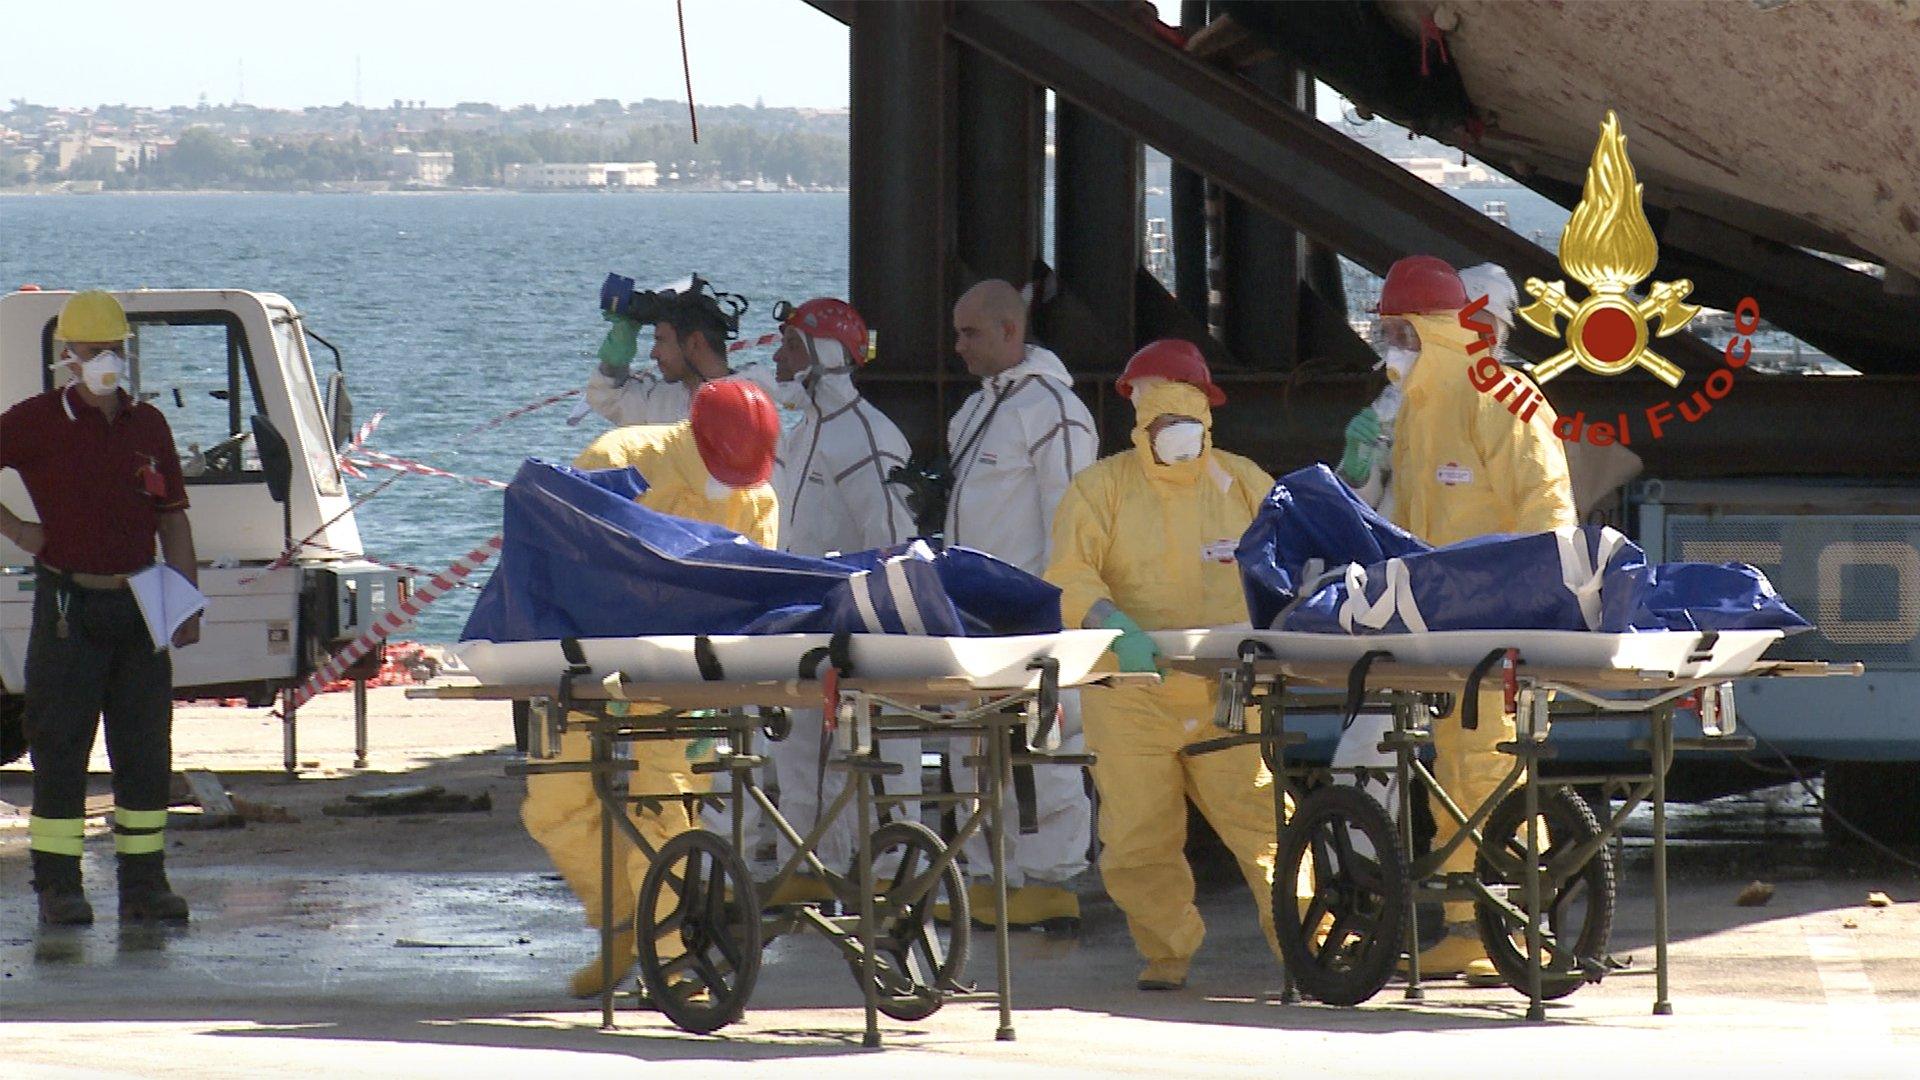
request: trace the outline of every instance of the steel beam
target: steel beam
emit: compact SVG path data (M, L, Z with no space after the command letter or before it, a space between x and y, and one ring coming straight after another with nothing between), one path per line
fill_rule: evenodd
M1041 216L1034 183L1035 149L1043 144L1044 122L1036 86L993 58L963 45L957 47L956 147L957 245L966 285L988 278L999 278L1023 285L1031 271Z
M1208 293L1206 273L1207 255L1204 178L1195 170L1176 161L1171 165L1170 182L1171 221L1170 225L1174 264L1175 296L1183 308L1204 327L1207 319ZM1207 25L1208 0L1183 0L1181 7L1181 29L1190 36Z
M914 371L941 384L950 347L947 310L951 302L947 217L950 191L945 126L947 116L945 6L938 4L863 4L858 7L850 32L852 114L850 152L859 169L850 200L851 297L877 335L880 357L890 371Z
M1301 116L1246 84L1200 63L1088 2L996 3L989 0L953 0L950 27L954 35L994 55L1075 103L1126 127L1138 136L1224 185L1237 196L1380 274L1406 254L1429 253L1461 266L1492 260L1510 269L1516 277L1562 278L1553 255L1308 116ZM1717 365L1718 351L1686 334L1665 343L1663 354L1700 374Z
M1054 262L1062 293L1056 302L1087 316L1073 321L1084 329L1067 339L1050 343L1073 366L1100 367L1120 364L1135 348L1134 290L1140 250L1142 157L1140 143L1120 127L1069 102L1055 101L1055 145Z
M1246 364L1260 370L1284 370L1293 366L1299 355L1301 261L1301 237L1292 227L1236 196L1229 195L1225 202L1223 223L1224 303L1224 337L1228 348ZM1299 107L1299 80L1291 64L1272 59L1243 72L1247 80L1274 99Z

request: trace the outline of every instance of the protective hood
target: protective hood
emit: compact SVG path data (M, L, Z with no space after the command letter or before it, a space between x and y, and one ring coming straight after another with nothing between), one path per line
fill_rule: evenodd
M1137 380L1133 385L1132 401L1137 419L1130 437L1138 452L1140 464L1149 478L1157 482L1191 484L1201 476L1206 467L1211 449L1211 411L1205 392L1188 384L1159 378ZM1166 464L1157 459L1149 429L1156 418L1172 415L1198 420L1205 430L1200 456L1188 461Z
M1467 348L1479 339L1477 331L1461 326L1457 311L1435 314L1415 314L1400 316L1412 324L1421 342L1419 357L1403 383L1409 397L1416 397L1436 380L1449 378L1464 379L1471 360Z
M773 397L780 406L816 415L832 412L852 402L858 396L851 377L854 365L848 360L844 346L831 338L812 338L817 363L788 382L774 382L772 388Z

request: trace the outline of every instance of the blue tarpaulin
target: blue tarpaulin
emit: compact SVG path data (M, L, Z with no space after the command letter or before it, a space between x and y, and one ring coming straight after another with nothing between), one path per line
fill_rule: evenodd
M762 549L729 529L655 512L633 501L647 486L632 468L591 472L532 459L524 463L506 493L500 561L462 632L462 640L516 641L688 634L744 634L841 631L967 636L1058 632L1060 590L988 555L962 548L936 552L921 544L823 559Z
M1290 473L1277 483L1236 549L1251 622L1258 628L1308 632L1368 634L1480 629L1538 629L1609 632L1670 630L1805 629L1810 625L1782 601L1762 573L1747 564L1647 564L1643 550L1612 528L1588 526L1527 535L1482 537L1435 549L1386 521L1359 499L1323 464Z

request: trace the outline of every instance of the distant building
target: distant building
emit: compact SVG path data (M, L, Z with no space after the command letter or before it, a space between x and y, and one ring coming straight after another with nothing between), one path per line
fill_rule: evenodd
M1460 164L1454 159L1434 157L1412 157L1400 159L1398 163L1419 178L1435 186L1446 187L1489 183L1496 179L1491 171L1477 163Z
M505 182L509 187L536 189L598 188L650 188L658 185L659 170L655 162L640 162L538 163L513 163L505 166Z
M399 179L404 182L427 186L444 186L450 182L454 167L454 154L450 151L416 151L405 148L397 148L394 153L399 165Z

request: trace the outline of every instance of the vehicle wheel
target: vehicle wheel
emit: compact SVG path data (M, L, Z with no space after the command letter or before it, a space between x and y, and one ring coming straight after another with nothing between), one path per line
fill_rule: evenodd
M929 883L927 873L948 847L932 830L915 822L899 821L882 826L872 835L871 848L877 864L894 855L899 859L891 874L876 874L875 983L878 1010L896 1020L908 1022L925 1019L941 1008L947 992L960 989L968 954L971 917L966 882L957 861L952 861ZM949 923L941 925L931 918L936 903L950 907ZM857 984L864 970L858 959L849 960ZM842 905L849 914L858 914L858 899ZM857 873L850 869L848 883L857 882Z
M25 756L29 748L25 724L25 699L23 695L9 694L0 694L0 765L9 764Z
M741 1018L761 965L762 942L759 900L748 868L729 842L716 834L697 829L678 834L662 845L640 885L636 908L637 948L640 977L649 1002L681 1029L705 1035Z
M1834 761L1824 765L1822 828L1829 843L1850 845L1862 843L1861 838L1841 824L1836 814L1878 842L1894 846L1910 846L1920 842L1920 763L1881 761Z
M1277 935L1288 973L1302 993L1331 1005L1353 1005L1369 1000L1385 986L1404 947L1408 873L1392 820L1371 796L1349 785L1328 785L1305 795L1281 831L1275 865L1273 903ZM1310 857L1314 894L1303 908L1295 895L1295 880Z
M1597 821L1586 802L1567 788L1542 790L1538 810L1545 827L1545 837L1538 841L1542 896L1548 913L1542 940L1542 998L1555 999L1569 995L1589 981L1589 973L1604 972L1616 895L1612 848L1603 844L1583 866L1570 865L1571 851L1600 833ZM1524 790L1515 790L1492 812L1482 833L1492 850L1484 846L1476 857L1476 872L1484 884L1511 884L1510 904L1522 913L1527 911L1521 885L1525 863ZM1524 995L1527 991L1527 960L1526 927L1494 904L1476 903L1476 918L1488 958L1508 984Z

